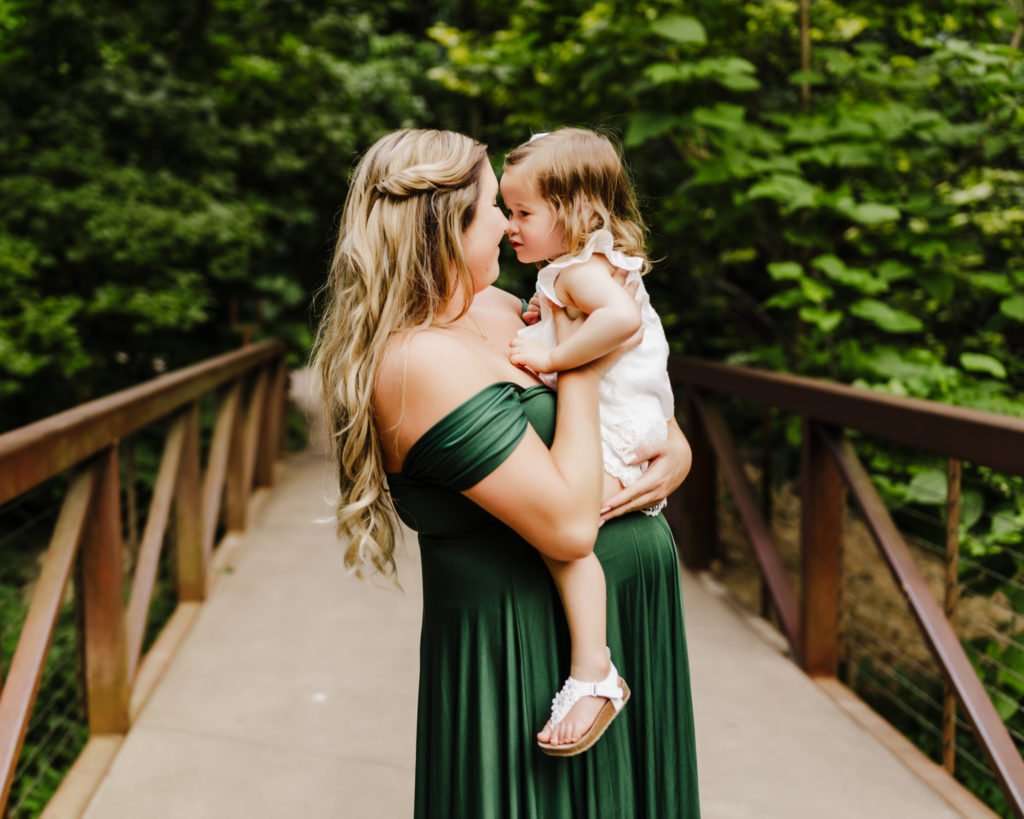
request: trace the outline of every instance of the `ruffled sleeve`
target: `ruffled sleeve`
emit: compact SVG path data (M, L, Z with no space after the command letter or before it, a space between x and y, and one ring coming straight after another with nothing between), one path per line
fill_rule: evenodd
M607 229L600 229L590 235L583 249L578 253L565 255L551 262L538 272L537 287L547 298L560 307L566 306L555 296L555 283L560 272L570 266L586 262L596 253L603 254L613 267L631 272L640 270L644 264L641 257L629 256L615 249L613 236Z
M403 476L414 481L443 484L461 492L473 486L495 470L514 450L526 431L528 420L518 395L519 387L513 383L503 382L488 386L454 409L419 438L407 453L402 471Z

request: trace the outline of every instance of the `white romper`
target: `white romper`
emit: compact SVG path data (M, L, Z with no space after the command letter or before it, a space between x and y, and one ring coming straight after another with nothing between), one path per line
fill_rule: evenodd
M640 345L624 353L606 373L599 386L599 406L604 470L627 487L635 482L647 467L647 463L630 464L635 449L642 444L664 441L667 436L666 422L674 416L674 402L667 366L669 347L660 319L653 308L639 271L643 262L641 258L626 255L614 249L612 234L602 228L590 235L582 251L576 254L561 256L538 271L536 289L558 306L565 307L555 293L555 282L562 269L588 261L594 253L603 254L613 267L626 271L626 284L637 282L636 302L640 307L644 335ZM543 344L546 349L552 349L557 344L551 306L541 298L539 321L520 330L518 335L521 339ZM544 373L537 376L553 389L557 381L557 373ZM665 505L664 501L644 511L652 516L658 514Z

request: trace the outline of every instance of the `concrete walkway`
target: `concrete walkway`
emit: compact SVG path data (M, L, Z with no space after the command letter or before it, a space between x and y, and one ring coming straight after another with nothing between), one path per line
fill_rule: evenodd
M333 474L326 462L310 456L294 457L237 554L233 570L222 577L123 746L85 815L86 819L364 819L409 817L412 809L420 578L416 541L411 537L398 554L403 592L378 583L359 582L345 573L332 525L313 522L332 514ZM710 587L684 572L683 589L697 718L698 756L704 819L864 819L940 819L959 815L791 663Z

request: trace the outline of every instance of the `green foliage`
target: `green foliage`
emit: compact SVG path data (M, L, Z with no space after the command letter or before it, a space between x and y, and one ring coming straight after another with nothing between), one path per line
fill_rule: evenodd
M404 4L219 2L148 6L127 11L118 3L62 0L37 6L9 2L0 5L0 55L6 80L0 95L0 320L0 395L4 396L2 426L8 428L239 344L235 320L292 341L294 363L302 360L310 340L309 296L323 281L333 224L355 156L384 130L427 120L423 73L438 49L391 21L408 10Z
M656 265L647 283L677 351L817 376L893 393L1024 417L1024 58L1008 45L1018 21L1002 0L941 0L937 3L813 2L812 12L813 65L801 71L798 4L789 0L746 3L599 0L595 2L514 3L498 29L435 27L434 36L447 50L448 62L432 74L444 87L490 106L494 116L479 131L498 152L562 123L595 126L619 134L644 204ZM1024 480L968 467L961 510L962 580L976 594L1002 593L1022 613L1024 600L1012 594L1023 577ZM858 442L883 493L902 521L940 513L946 497L945 463L920 455L904 457L866 441ZM1020 720L1018 692L992 677L997 706L1006 719ZM994 805L1006 805L988 784L974 780L971 785ZM798 427L789 425L791 447L799 440ZM812 91L807 105L800 98L804 82Z

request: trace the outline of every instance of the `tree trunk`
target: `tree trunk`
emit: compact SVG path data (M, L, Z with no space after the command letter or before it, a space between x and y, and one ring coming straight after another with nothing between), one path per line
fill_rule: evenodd
M805 77L801 84L801 102L803 111L807 111L810 107L811 95L810 84L806 77L811 68L810 12L811 0L800 0L800 30L801 52L801 72L805 73Z

